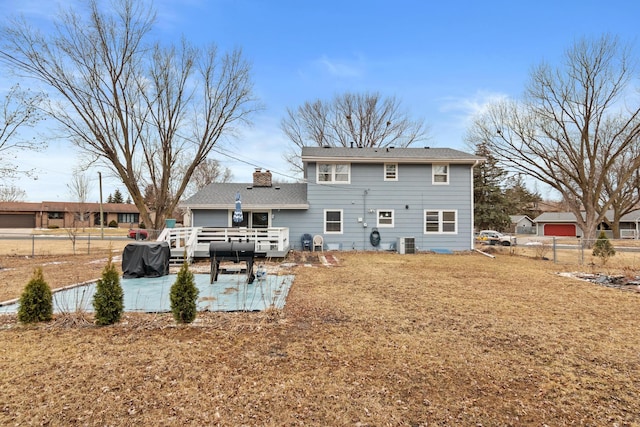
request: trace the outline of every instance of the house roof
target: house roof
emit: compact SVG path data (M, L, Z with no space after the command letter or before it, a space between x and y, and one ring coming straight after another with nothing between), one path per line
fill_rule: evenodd
M534 222L539 223L576 223L576 218L574 214L569 212L545 212L540 215L534 219ZM636 210L622 216L620 220L622 222L635 222L640 220L640 210ZM608 221L613 220L613 211L609 210L605 215Z
M513 223L517 223L524 219L528 219L527 220L532 222L531 218L530 218L526 215L510 215L511 222Z
M0 202L0 212L37 212L41 211L42 207L42 203L20 202Z
M235 209L235 195L239 192L241 196L242 208L247 210L252 209L308 209L309 207L306 196L307 185L298 183L287 183L275 184L270 187L255 186L250 183L212 183L205 187L188 199L180 203L180 207L187 207L193 209Z
M303 162L316 161L326 161L347 160L354 163L368 163L372 161L379 161L403 163L452 163L473 164L479 161L483 161L484 158L449 148L432 148L428 147L418 148L369 147L363 148L329 147L303 147L301 157Z
M0 202L0 212L90 212L98 212L100 209L100 203L94 203L67 202L51 201L44 201L39 203L15 202ZM107 203L102 203L103 212L110 213L139 213L137 207L133 204Z
M565 223L569 222L573 223L576 222L576 218L574 214L569 212L545 212L540 215L534 219L534 222L539 223L541 222L546 223Z

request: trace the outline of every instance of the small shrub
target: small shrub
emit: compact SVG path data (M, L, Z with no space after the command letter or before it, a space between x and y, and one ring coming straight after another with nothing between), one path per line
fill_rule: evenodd
M604 231L601 231L594 245L593 250L593 256L598 256L601 260L603 265L605 265L609 258L615 255L616 252L611 243L607 237Z
M196 303L199 292L195 284L194 274L189 270L187 262L184 262L178 274L175 282L170 289L170 300L171 310L174 318L177 323L190 323L195 320L197 312L197 307Z
M120 278L115 266L110 255L108 262L103 271L102 276L97 282L96 292L94 296L93 304L95 312L95 320L97 325L109 325L114 324L120 321L124 308L124 297L122 288L120 282Z
M51 320L53 315L53 301L51 289L44 279L42 269L38 267L34 272L32 277L26 286L19 300L18 317L19 321L25 323L31 323Z
M108 225L109 228L118 228L118 224L116 220L111 220Z
M50 229L58 229L60 228L59 225L48 225L47 228Z
M538 241L533 245L535 252L536 256L536 259L547 260L547 256L549 252L551 249L551 245L542 241Z
M139 228L142 229L146 229L146 226L144 222L142 222L139 224Z

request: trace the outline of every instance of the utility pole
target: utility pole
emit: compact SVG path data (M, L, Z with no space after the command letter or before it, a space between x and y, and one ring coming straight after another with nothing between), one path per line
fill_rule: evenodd
M99 206L100 208L100 221L101 235L101 239L104 240L104 230L103 209L103 205L102 184L102 178L100 170L98 173L99 177L99 184L100 202Z

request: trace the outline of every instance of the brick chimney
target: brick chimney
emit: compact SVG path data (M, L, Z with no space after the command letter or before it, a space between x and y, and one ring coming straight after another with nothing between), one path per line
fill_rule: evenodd
M257 168L253 174L253 187L272 187L272 173L268 170L263 172L261 168Z

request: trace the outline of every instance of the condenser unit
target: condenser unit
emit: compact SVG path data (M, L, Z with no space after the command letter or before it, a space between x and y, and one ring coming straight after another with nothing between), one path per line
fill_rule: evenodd
M399 254L416 254L415 237L399 237L397 245L397 250Z

